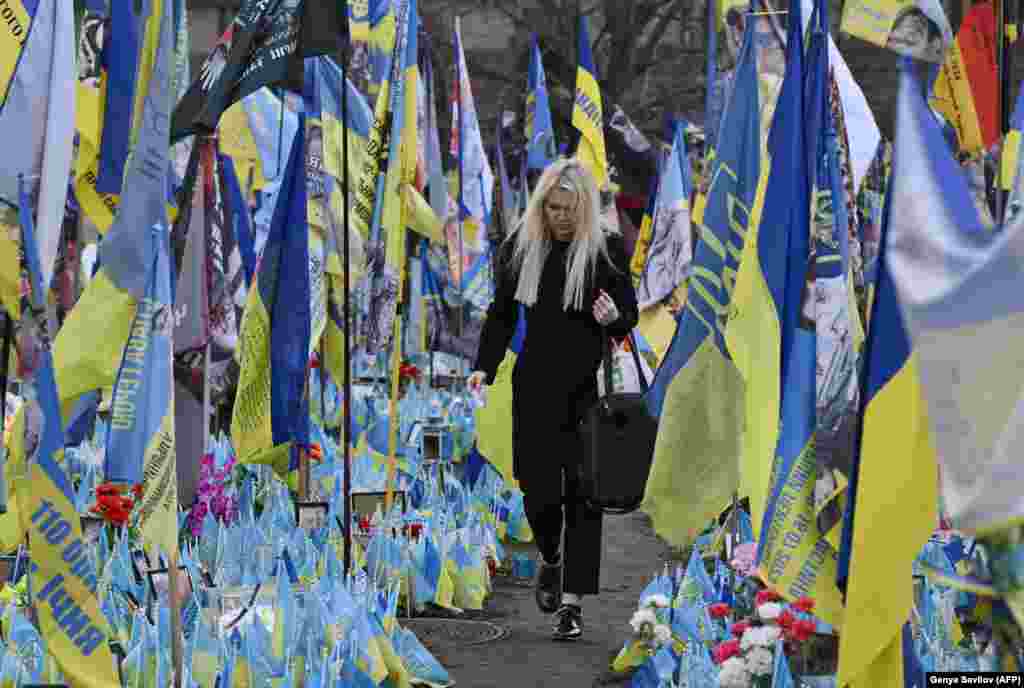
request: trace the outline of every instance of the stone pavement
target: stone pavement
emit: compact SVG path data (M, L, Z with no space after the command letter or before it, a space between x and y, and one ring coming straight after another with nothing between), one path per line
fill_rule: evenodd
M496 578L493 594L482 612L468 612L465 618L485 620L508 629L504 638L479 645L459 645L447 642L425 643L450 673L458 688L588 688L606 685L626 685L626 681L610 674L608 667L630 631L628 623L636 607L641 590L670 557L670 551L653 533L647 518L639 512L625 516L606 516L604 528L604 547L600 597L584 598L584 636L574 643L555 643L550 638L550 617L537 610L532 589L501 577Z

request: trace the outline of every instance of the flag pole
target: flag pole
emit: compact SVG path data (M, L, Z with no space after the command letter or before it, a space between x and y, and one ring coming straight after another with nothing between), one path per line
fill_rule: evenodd
M2 379L2 390L3 396L0 400L0 404L2 404L2 411L0 411L0 436L4 435L3 431L6 426L7 419L6 414L7 406L6 402L9 378L9 368L11 344L13 337L13 319L10 313L5 310L3 312L5 322L4 329L2 349L0 349L0 356L2 356L2 362L0 362L0 379Z
M464 116L462 110L462 65L461 61L463 53L461 41L461 17L455 16L456 48L455 62L456 66L456 100L457 126L456 131L458 147L457 173L458 181L457 207L456 212L459 234L459 261L458 272L459 314L457 334L461 338L463 334L465 319L465 250L463 213L464 201L464 130ZM460 373L462 365L460 360Z
M351 464L351 338L351 288L349 195L350 191L348 137L347 133L348 113L348 70L350 57L349 44L347 40L342 48L341 63L341 115L343 126L341 159L343 190L343 214L342 259L344 280L343 287L343 313L344 333L343 360L343 391L342 395L343 409L341 435L343 450L343 500L344 524L343 528L344 548L344 570L346 577L350 574L352 561Z

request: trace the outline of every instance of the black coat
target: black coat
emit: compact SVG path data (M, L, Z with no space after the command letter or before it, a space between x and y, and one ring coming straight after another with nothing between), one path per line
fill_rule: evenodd
M605 344L601 327L593 316L593 303L601 290L607 291L621 313L619 319L607 327L607 333L614 337L624 337L637 325L638 307L622 238L612 236L608 241L609 262L600 258L594 275L588 276L589 291L582 311L563 310L562 302L567 271L566 262L568 243L555 241L544 265L536 304L526 309L526 335L512 376L513 396L514 474L522 481L524 469L543 455L552 451L559 434L576 433L579 421L597 399L596 373L602 359ZM474 370L484 371L491 385L516 330L520 305L515 299L519 273L510 266L513 242L506 242L499 255L495 295L482 332Z

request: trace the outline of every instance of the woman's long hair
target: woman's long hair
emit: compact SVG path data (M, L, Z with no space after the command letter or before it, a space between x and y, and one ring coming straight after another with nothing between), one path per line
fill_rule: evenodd
M507 240L515 242L511 267L518 270L518 284L515 297L518 302L532 307L537 301L541 274L550 251L552 239L544 219L544 204L548 194L554 189L561 188L574 191L577 196L576 231L568 251L567 272L563 297L563 309L583 310L587 291L587 281L591 279L599 257L609 261L605 233L600 224L600 197L592 174L575 158L560 158L545 169L523 215L512 229Z

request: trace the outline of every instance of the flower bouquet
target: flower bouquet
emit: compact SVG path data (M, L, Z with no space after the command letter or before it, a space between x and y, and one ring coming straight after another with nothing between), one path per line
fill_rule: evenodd
M815 604L811 598L802 598L790 605L784 604L778 594L770 590L762 590L755 596L756 611L753 616L731 623L730 630L733 638L717 645L713 651L713 659L720 666L719 679L721 688L733 688L770 687L776 659L777 648L782 647L788 656L802 651L806 670L807 642L816 631L817 623L809 616ZM713 618L726 619L732 611L726 604L712 605L709 611Z

